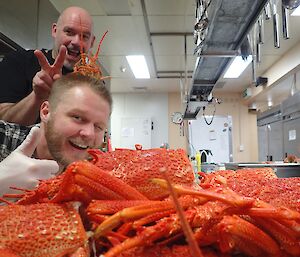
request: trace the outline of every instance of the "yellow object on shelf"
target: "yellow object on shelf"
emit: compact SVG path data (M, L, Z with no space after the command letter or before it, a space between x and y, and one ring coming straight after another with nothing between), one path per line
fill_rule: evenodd
M201 156L199 151L197 151L195 157L197 165L197 171L200 172L201 170Z

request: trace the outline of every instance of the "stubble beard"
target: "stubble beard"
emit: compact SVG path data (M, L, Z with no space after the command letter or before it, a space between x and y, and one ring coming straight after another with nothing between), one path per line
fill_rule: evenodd
M71 62L66 60L64 63L64 67L68 70L73 71L74 69L75 64L79 61L79 60L74 63L72 62L71 64Z
M50 153L53 158L58 164L62 166L66 166L70 164L73 161L68 160L68 158L64 157L64 156L61 149L62 149L62 137L58 134L55 132L53 120L51 119L50 119L47 124L45 131L45 135L48 147L48 149Z

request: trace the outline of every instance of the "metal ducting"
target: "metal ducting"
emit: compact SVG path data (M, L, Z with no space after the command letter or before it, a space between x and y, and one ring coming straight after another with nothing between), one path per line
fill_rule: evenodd
M0 32L0 58L1 58L6 54L10 52L10 51L23 49L23 48Z
M204 18L207 23L207 27L205 33L203 41L198 44L196 49L198 56L195 69L193 75L192 83L188 97L188 100L184 118L188 119L195 118L201 107L206 105L213 89L219 78L221 76L231 59L233 57L240 53L240 48L247 35L268 1L254 0L219 0L207 2L203 0L196 0L196 8L205 8L205 17ZM196 18L195 32L200 27L196 25L202 21L197 16L198 13L196 9ZM194 107L198 104L199 108ZM195 110L198 112L193 112Z
M296 8L300 5L300 1L298 0L282 0L282 3L284 7L290 10L292 10Z

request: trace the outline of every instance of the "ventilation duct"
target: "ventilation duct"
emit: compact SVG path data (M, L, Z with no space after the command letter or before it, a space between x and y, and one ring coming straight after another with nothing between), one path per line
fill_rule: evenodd
M300 5L300 0L282 0L282 3L283 7L288 8L286 9L292 10L296 8Z
M203 26L197 26L194 35L198 35L195 41L197 44L195 50L197 57L195 69L193 74L192 83L188 96L186 109L184 117L186 119L197 116L196 112L198 113L201 108L209 103L209 97L215 85L229 63L232 57L240 53L241 46L243 53L246 57L249 52L249 43L247 40L247 35L257 20L264 7L268 1L254 0L218 0L214 1L196 0L196 23ZM201 35L196 33L201 30ZM202 23L201 18L205 20Z

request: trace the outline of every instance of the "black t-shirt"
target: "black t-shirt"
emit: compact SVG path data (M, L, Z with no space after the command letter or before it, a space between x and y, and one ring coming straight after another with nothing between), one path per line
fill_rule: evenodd
M18 102L24 98L32 92L32 80L36 73L41 69L37 58L34 54L34 50L19 50L17 51L13 51L6 55L0 64L0 103L14 103ZM52 51L50 50L42 49L42 51L48 60L51 65L54 63L54 59L52 57ZM72 72L64 67L63 66L62 74L66 74Z

